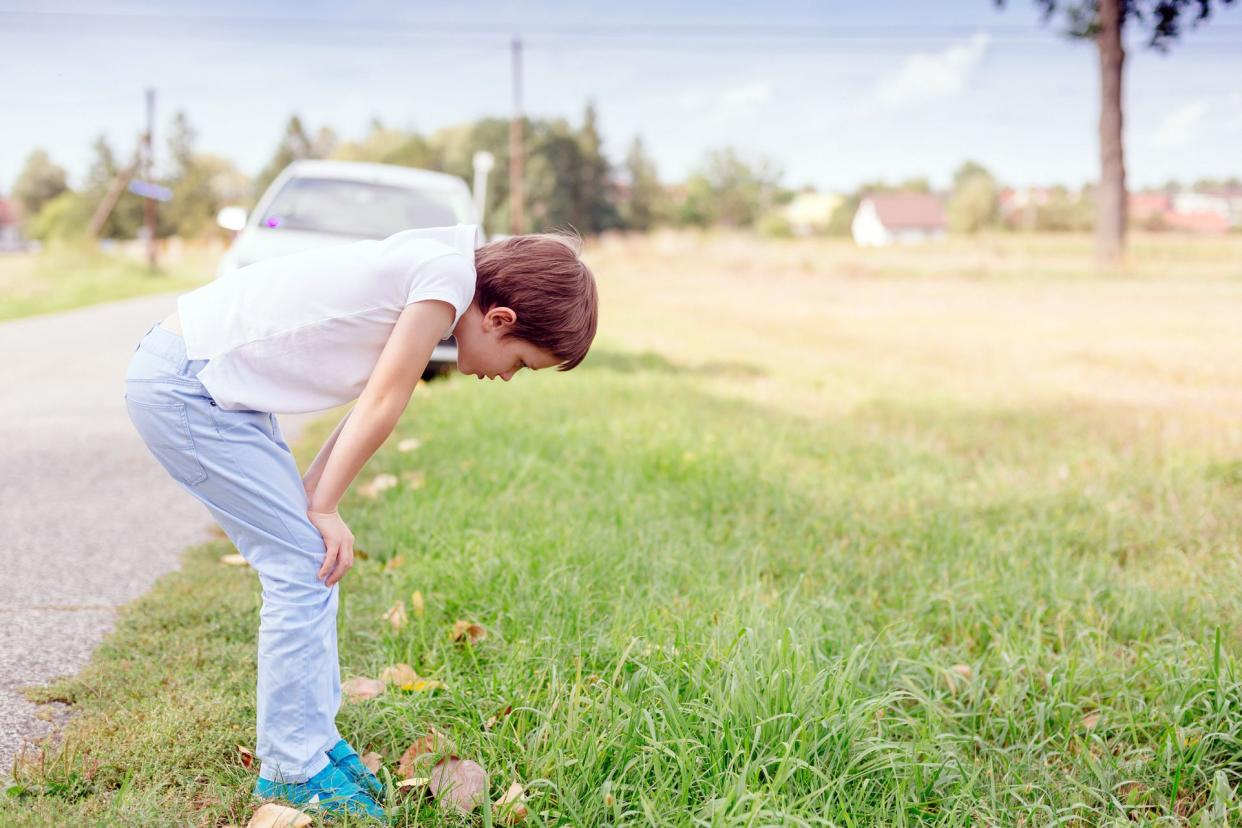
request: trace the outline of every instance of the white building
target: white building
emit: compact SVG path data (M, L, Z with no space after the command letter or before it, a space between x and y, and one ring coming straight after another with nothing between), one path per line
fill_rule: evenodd
M877 193L863 197L852 221L852 236L859 246L881 246L897 243L908 243L943 237L946 231L945 213L940 201L936 196L926 193Z
M1231 188L1180 192L1173 195L1173 208L1176 212L1190 214L1214 214L1224 218L1228 226L1237 228L1242 226L1242 188L1231 187Z

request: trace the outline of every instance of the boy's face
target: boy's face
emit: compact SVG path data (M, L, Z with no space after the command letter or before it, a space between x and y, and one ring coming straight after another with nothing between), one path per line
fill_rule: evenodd
M459 372L473 374L480 378L500 378L507 381L519 370L525 367L534 370L554 367L561 362L555 355L524 340L505 336L516 320L516 312L507 307L495 307L483 314L473 302L462 316L453 332L457 343Z

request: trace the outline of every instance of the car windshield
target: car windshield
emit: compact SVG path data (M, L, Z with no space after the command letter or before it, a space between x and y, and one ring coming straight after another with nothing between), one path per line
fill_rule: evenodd
M417 227L439 227L469 221L469 201L464 194L409 189L401 187L345 180L298 177L287 181L258 225L265 230L287 229L373 238L383 238L402 230Z

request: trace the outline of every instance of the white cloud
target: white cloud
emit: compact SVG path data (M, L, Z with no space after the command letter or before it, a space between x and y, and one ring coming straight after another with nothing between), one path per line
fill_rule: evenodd
M990 34L980 31L964 41L952 45L942 51L934 53L917 52L909 56L895 73L881 80L876 90L876 99L883 108L894 110L920 104L935 98L950 97L962 92L980 64L990 44Z
M1231 132L1238 132L1242 131L1242 93L1234 93L1228 97L1228 106L1227 111L1234 113L1232 118L1227 122L1227 129Z
M711 92L696 88L684 90L676 96L676 103L680 108L688 110L712 110L719 114L727 110L746 110L766 103L772 98L772 88L769 82L751 81L716 92Z
M721 94L720 101L721 105L743 108L765 103L770 100L772 92L770 84L763 82L750 82L727 90Z
M1155 146L1166 149L1179 148L1191 144L1196 137L1201 134L1206 119L1212 108L1212 102L1207 98L1200 98L1181 105L1164 117L1151 136L1151 141Z
M678 106L687 109L699 109L703 107L707 104L707 99L702 93L696 90L685 90L676 99Z

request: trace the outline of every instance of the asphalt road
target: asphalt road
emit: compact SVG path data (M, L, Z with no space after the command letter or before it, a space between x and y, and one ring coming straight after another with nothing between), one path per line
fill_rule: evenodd
M17 689L78 671L114 624L117 608L144 593L162 574L177 568L184 547L207 540L214 521L206 507L183 491L154 460L135 432L124 407L124 374L133 350L151 324L173 312L176 294L163 294L0 323L0 548L0 779L10 778L13 760L24 743L47 736L65 715L53 705L45 709L46 722ZM286 440L291 444L313 415L280 415L279 421Z

